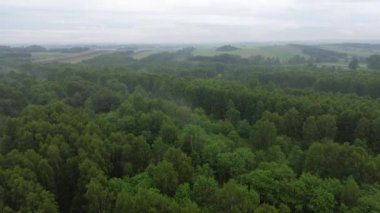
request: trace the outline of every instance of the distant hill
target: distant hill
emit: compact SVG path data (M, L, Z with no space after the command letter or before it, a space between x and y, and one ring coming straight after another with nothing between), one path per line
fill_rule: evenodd
M337 61L341 59L345 59L347 58L347 54L330 50L322 49L316 46L301 45L295 44L289 44L289 46L290 46L301 49L304 55L305 54L314 59L318 62L333 62Z
M29 46L17 48L14 48L12 49L18 52L28 53L37 52L45 52L46 50L47 49L43 47L38 45L33 45Z
M30 57L32 52L45 52L46 50L44 47L36 45L32 45L32 46L21 47L11 48L13 47L4 46L0 46L0 58L28 58Z
M332 44L332 46L335 46L348 48L365 49L380 49L380 44L376 44L362 43L342 43L338 44Z
M225 51L223 52L228 51L236 51L240 49L238 48L230 45L226 45L224 46L223 46L216 48L216 51Z
M88 51L91 49L87 47L71 47L73 48L68 48L52 49L48 51L53 52L69 53L79 53L83 52Z
M11 48L12 47L0 45L0 51L9 51Z
M17 47L13 48L8 46L0 46L0 54L4 54L9 55L7 54L14 55L22 55L29 54L33 52L45 52L46 50L44 47L36 45L30 45L32 46L21 47Z

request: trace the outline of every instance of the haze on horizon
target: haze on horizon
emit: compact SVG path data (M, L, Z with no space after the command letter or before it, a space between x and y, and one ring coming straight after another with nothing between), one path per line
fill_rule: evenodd
M0 44L23 44L27 43L50 44L93 43L197 43L220 42L255 42L278 41L301 41L332 40L351 41L380 40L380 1L372 0L321 0L317 1L305 0L278 0L274 1L262 0L165 0L161 1L153 0L141 0L137 1L121 0L55 0L0 0Z

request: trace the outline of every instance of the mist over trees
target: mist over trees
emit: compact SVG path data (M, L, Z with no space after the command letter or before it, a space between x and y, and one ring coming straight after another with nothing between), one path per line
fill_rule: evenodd
M369 57L368 60L368 67L369 69L378 70L380 69L380 55L373 55Z
M1 58L1 65L13 66L11 71L0 73L0 208L4 212L255 212L380 212L380 101L380 78L376 64L377 56L371 56L368 60L370 70L349 71L345 62L345 69L330 70L308 64L305 56L296 56L286 61L272 57L258 56L246 58L226 54L215 56L192 56L193 47L177 51L154 54L142 59L134 59L131 52L117 52L96 57L79 64L40 64L7 56ZM311 54L326 54L312 48ZM342 57L332 53L330 57ZM3 47L9 52L14 50Z

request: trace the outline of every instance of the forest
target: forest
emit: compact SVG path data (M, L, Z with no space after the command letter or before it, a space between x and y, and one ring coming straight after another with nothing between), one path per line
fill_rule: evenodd
M380 212L380 56L375 54L359 60L368 64L368 68L354 69L331 66L317 66L321 62L335 62L349 56L345 54L304 45L295 46L303 49L304 56L297 55L286 61L280 58L258 55L246 58L237 55L197 56L191 55L195 48L184 48L177 51L156 53L140 59L132 58L133 50L122 50L96 57L77 64L51 63L46 64L32 63L29 55L34 51L50 51L38 46L20 48L0 47L0 212L9 213L22 212L67 213L171 212L175 213L218 212L234 213L246 212L269 213L312 212ZM88 49L80 47L58 50L64 52L75 52ZM234 46L222 46L229 51L235 50ZM367 45L349 44L355 47Z

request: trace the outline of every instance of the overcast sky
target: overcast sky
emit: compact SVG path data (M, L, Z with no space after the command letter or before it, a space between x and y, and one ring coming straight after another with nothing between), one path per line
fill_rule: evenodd
M380 40L380 0L374 0L209 0L45 0L0 0L0 44L33 43L45 44L52 43L194 43L217 42L251 42L274 41L353 40Z

